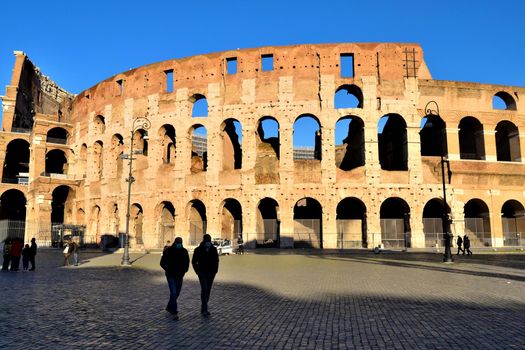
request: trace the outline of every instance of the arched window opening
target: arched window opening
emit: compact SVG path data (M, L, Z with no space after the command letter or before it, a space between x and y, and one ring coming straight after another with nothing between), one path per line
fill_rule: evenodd
M84 179L86 177L87 161L87 159L88 149L86 144L82 144L80 150L79 154L80 160L80 173Z
M381 240L385 248L400 248L405 249L411 246L410 208L406 202L400 198L392 197L385 200L382 204L380 210Z
M224 202L221 213L221 238L227 239L231 242L236 242L239 237L242 237L243 228L242 225L242 206L237 200L233 199L226 199Z
M336 124L335 129L335 159L337 168L347 171L365 165L365 150L364 127L364 123L359 117L351 116L341 118Z
M525 210L523 205L519 202L515 200L508 200L503 204L501 212L502 219L503 239L504 246L511 246L520 247L522 246L525 233Z
M111 163L110 166L111 172L109 176L112 178L120 178L122 174L123 166L124 143L124 139L122 135L118 134L114 134L111 139L110 159Z
M420 134L421 156L446 156L448 153L448 148L446 132L446 123L442 120L440 116L434 115L428 115L422 118L421 125Z
M471 246L475 247L486 246L492 246L490 219L490 214L489 209L485 202L479 199L471 199L465 204L464 209L465 235L469 236L471 242Z
M493 98L493 109L500 110L511 110L515 111L517 109L515 99L508 93L503 91L499 91L501 92L496 93Z
M161 144L163 151L162 155L162 159L164 164L173 164L175 159L176 144L175 133L175 129L172 125L166 124L161 127L159 134L161 138Z
M64 129L60 127L56 127L51 129L47 132L46 142L50 143L61 144L67 144L68 134L68 132Z
M402 170L400 171L408 170L408 157L407 134L405 121L399 114L389 114L384 116L379 120L378 129L379 161L383 170Z
M206 234L207 230L206 223L207 225L206 212L206 208L204 204L199 200L192 200L189 205L188 216L190 229L189 236L189 245L198 245L202 240L203 235Z
M9 224L7 233L10 238L18 237L20 238L24 238L24 223L26 219L26 199L24 195L21 191L15 189L11 189L4 192L0 197L0 222L4 220L15 221L21 222L21 225L13 225ZM19 228L16 226L22 226Z
M257 131L257 148L258 156L267 157L274 157L279 161L280 155L279 124L275 118L271 117L264 117L259 120Z
M433 247L431 248L443 247L445 243L444 239L443 226L443 201L437 198L433 198L427 202L424 208L423 213L423 228L425 236L425 247ZM448 214L450 213L450 209L447 204L446 213Z
M102 177L104 164L103 163L103 145L102 141L96 141L93 146L93 158L94 174L96 179L100 179Z
M354 85L344 85L339 87L336 91L334 99L334 106L336 109L345 108L363 108L363 95L362 91L358 86Z
M46 154L45 165L45 175L50 177L50 174L67 174L67 159L63 150L55 149L50 151Z
M141 205L135 202L131 207L130 213L131 221L131 242L134 242L133 246L139 246L144 244L143 239L143 210Z
M194 173L202 172L207 170L207 165L208 161L207 156L207 131L205 127L201 125L196 125L192 127L190 134L192 142L191 157L191 172Z
M483 129L483 125L474 117L464 117L459 124L459 128L460 158L464 159L485 160L485 150Z
M51 205L52 209L51 214L51 221L53 226L60 225L64 223L66 218L69 219L71 218L71 213L73 202L73 192L69 186L62 185L55 188L52 193L52 201ZM56 232L56 229L54 228L52 233L60 236L60 232ZM59 241L59 239L55 239L53 240Z
M259 203L257 213L256 222L257 234L256 232L255 245L257 247L263 247L280 248L280 230L279 207L278 203L273 198L263 198ZM246 240L246 243L251 243Z
M10 141L6 148L4 164L2 176L2 182L9 183L28 184L29 172L30 150L30 146L27 141L20 139Z
M76 222L78 225L85 225L85 211L81 208L80 207L77 211Z
M193 103L192 110L192 116L193 118L198 117L207 117L208 115L208 105L207 100L205 96L200 94L195 94L190 98L190 102Z
M341 249L355 248L368 247L367 236L366 207L362 201L356 198L352 198L348 197L340 201L337 207L336 223L337 227L337 247Z
M172 203L168 201L165 201L160 204L160 217L159 230L160 228L159 236L159 240L156 247L161 248L165 246L173 244L175 237L175 209Z
M97 135L103 135L105 131L105 118L101 115L97 115L94 119L94 134Z
M101 209L98 205L94 205L91 211L90 222L89 226L88 224L87 226L88 230L91 230L90 234L93 239L94 244L102 244L101 240L100 229L100 213Z
M120 215L119 211L118 204L114 203L111 208L110 227L110 232L111 232L117 237L121 236L120 235Z
M222 135L221 133L222 139L223 160L222 162L223 166L223 170L233 170L242 168L242 127L240 122L234 119L228 119L221 125Z
M322 223L322 206L317 200L308 197L299 200L294 207L294 240L293 242L294 248L323 248Z
M502 121L497 124L495 137L496 139L497 161L521 162L521 153L520 146L519 131L515 124L509 121Z
M146 130L142 129L139 129L134 132L133 137L133 145L134 153L137 152L141 153L142 155L147 156L148 154L148 142L149 138Z
M321 125L315 116L307 114L303 114L297 118L293 126L293 144L294 160L321 160Z

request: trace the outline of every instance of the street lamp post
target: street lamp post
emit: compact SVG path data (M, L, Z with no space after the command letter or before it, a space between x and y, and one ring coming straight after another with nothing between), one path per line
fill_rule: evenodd
M132 166L134 151L133 148L133 142L134 134L137 130L142 129L147 130L151 127L151 123L148 118L144 117L139 117L134 120L132 125L130 143L130 152L127 156L126 154L122 155L123 159L129 159L129 171L128 176L125 180L128 182L127 203L126 224L125 228L124 243L124 251L121 263L121 265L127 266L131 265L129 257L129 230L131 199L131 188L132 184L135 180L132 174ZM142 152L136 152L135 153L139 154Z
M442 182L443 198L442 221L442 228L443 230L445 243L444 248L445 248L444 253L443 261L447 263L452 263L453 261L451 250L451 242L452 236L450 230L450 221L449 216L447 210L446 189L445 174L445 164L446 160L443 158L445 157L443 143L443 130L440 130L439 136L440 146L440 154L441 172ZM425 109L425 116L434 115L440 117L439 112L439 106L435 101L431 101L426 104ZM435 109L432 108L434 104Z

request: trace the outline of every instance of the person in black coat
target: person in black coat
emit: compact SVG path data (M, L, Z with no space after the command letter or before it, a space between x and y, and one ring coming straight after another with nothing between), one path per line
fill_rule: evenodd
M178 320L178 312L177 299L180 294L183 282L183 278L189 267L189 255L187 250L182 245L183 241L181 237L177 237L174 241L173 245L164 250L160 263L161 267L164 269L170 291L170 298L166 310L173 315L175 320Z
M468 236L466 235L465 234L463 241L464 241L463 245L464 247L463 251L463 255L464 255L466 251L468 255L472 255L472 253L470 249L470 240Z
M458 251L457 250L457 255L461 254L459 253L461 252L465 253L464 249L462 249L463 241L462 237L459 235L458 235L456 243L457 243Z
M195 249L192 260L192 266L198 276L201 288L201 314L204 316L209 316L210 314L208 310L208 303L213 282L219 266L219 258L217 250L211 243L211 237L209 234L205 234L200 245Z
M29 271L34 271L36 267L35 264L35 257L37 253L37 248L36 239L32 237L31 242L30 251L29 260L31 264L31 269L30 267Z

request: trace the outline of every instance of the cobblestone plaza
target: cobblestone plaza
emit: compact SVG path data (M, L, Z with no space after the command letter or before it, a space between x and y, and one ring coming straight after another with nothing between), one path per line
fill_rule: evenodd
M176 349L444 349L525 349L523 322L525 311L525 254L480 254L469 257L459 256L453 265L441 264L441 255L430 253L396 253L376 255L366 252L295 251L259 250L243 256L223 256L212 294L210 308L212 315L207 319L200 316L199 286L193 270L187 274L179 301L180 321L173 321L164 310L169 294L164 276L159 266L160 254L132 254L133 266L128 268L119 267L121 255L82 251L80 267L61 267L62 255L59 250L42 249L37 254L37 272L12 272L0 274L1 299L0 304L0 348L13 349Z

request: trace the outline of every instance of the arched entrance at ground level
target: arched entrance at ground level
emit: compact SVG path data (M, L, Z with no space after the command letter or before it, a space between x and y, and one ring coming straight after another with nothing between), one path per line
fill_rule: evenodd
M293 244L294 248L323 248L322 223L322 207L317 200L308 197L300 199L294 206L294 233Z
M202 240L203 235L207 233L207 227L206 208L204 204L199 200L192 200L189 204L187 215L189 222L189 236L188 245L198 245Z
M349 197L340 201L337 207L337 214L336 218L337 228L337 247L342 249L349 248L356 248L367 247L367 235L366 212L366 207L362 201L356 198Z
M443 210L443 201L438 198L433 198L427 202L423 210L423 229L425 237L425 247L443 247L445 242L444 241L443 219L444 215ZM446 210L447 216L447 220L450 213L450 209L447 204Z
M134 240L136 245L143 245L143 210L141 204L135 203L131 206L130 211L131 227L130 232Z
M159 248L169 245L173 244L175 237L175 209L172 203L168 201L164 201L158 205L158 210L157 215L160 215L159 226L159 231L157 246Z
M479 199L471 199L465 204L464 209L465 234L469 236L471 242L471 246L475 247L486 246L492 246L492 242L490 222L490 214L489 209L485 202Z
M64 232L64 225L67 220L73 220L72 206L72 202L74 195L73 190L69 186L61 185L54 189L52 193L51 214L51 238L52 242L59 242L63 241Z
M501 212L502 218L503 242L504 246L522 246L525 242L525 213L524 206L519 202L515 200L508 200L503 204Z
M221 233L219 238L227 239L232 242L236 242L239 237L242 237L242 208L240 204L237 200L229 198L225 200L222 207L221 214Z
M27 141L20 139L16 139L8 143L6 150L2 178L2 182L7 183L27 183L29 168L29 161L30 155L29 144Z
M257 209L256 228L255 247L272 247L276 248L280 247L280 231L279 208L278 204L273 198L263 198L259 203ZM253 239L247 237L246 243L253 244Z
M0 198L0 241L2 241L6 238L14 238L16 237L24 239L26 222L26 199L24 195L21 191L14 189L10 189L3 193Z
M380 210L381 240L385 248L406 248L411 246L410 210L409 206L402 198L393 197L385 200L382 204Z

